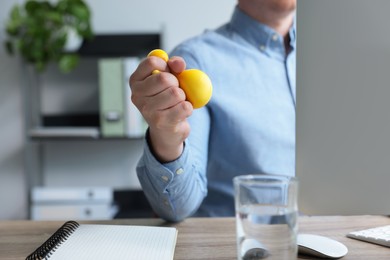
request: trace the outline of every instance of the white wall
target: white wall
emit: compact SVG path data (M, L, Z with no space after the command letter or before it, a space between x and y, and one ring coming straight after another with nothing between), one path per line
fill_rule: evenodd
M389 102L390 92L389 84L390 52L389 16L390 0L374 0L370 1L360 0L330 0L326 1L300 0L298 4L297 33L298 37L297 50L297 111L296 123L297 129L297 175L300 180L300 209L304 214L327 215L356 215L373 214L390 215L390 206L388 193L390 180L389 160L390 134Z
M23 127L22 112L23 110L21 101L20 86L21 82L20 77L19 64L17 60L6 55L3 45L4 35L4 21L10 8L15 1L6 1L2 0L0 6L0 19L1 23L0 40L1 44L0 51L0 218L23 218L26 214L26 193L23 169Z
M115 0L111 1L103 0L87 0L94 11L93 24L96 32L116 32L139 31L155 31L165 27L166 35L164 47L168 52L178 43L187 38L202 32L207 28L214 28L220 25L229 19L232 13L236 0L201 0L191 1L169 0L164 1L152 0L133 1L123 0Z
M87 0L93 12L92 24L96 33L113 33L154 32L164 30L164 47L168 52L177 44L183 40L200 33L207 28L215 28L228 20L236 3L236 0L204 0L190 1L170 0L166 1L148 0L137 1L121 0ZM135 164L142 151L142 141L110 142L103 142L64 142L51 144L45 149L44 172L44 183L50 185L72 185L78 183L78 185L110 185L114 187L130 187L137 181L134 177L134 170ZM23 166L24 135L23 126L23 106L21 92L25 78L21 71L21 67L16 58L10 57L0 47L0 219L22 219L27 217L27 191ZM1 0L0 5L0 43L5 40L4 25L13 4L24 2L13 0Z

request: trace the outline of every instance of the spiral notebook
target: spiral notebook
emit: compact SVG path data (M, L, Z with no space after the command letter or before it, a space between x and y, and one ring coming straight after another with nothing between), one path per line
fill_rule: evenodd
M108 259L165 260L171 260L173 259L177 235L177 229L172 227L140 226L110 225L80 224L74 221L69 221L64 224L45 242L26 258L26 260L41 259L50 259L59 260L78 259L89 260Z

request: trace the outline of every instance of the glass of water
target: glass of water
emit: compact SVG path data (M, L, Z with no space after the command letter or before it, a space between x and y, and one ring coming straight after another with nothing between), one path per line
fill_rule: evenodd
M237 259L242 260L268 259L287 260L297 258L297 233L298 227L297 222L298 208L297 204L298 186L298 182L296 178L287 176L271 175L262 175L246 175L238 176L233 179L235 194L236 227L237 233Z

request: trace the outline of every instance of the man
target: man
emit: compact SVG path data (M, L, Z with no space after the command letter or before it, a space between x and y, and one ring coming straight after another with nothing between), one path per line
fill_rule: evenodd
M132 91L132 100L149 124L144 153L137 167L138 176L144 191L155 212L161 217L170 221L179 221L189 216L234 216L234 193L231 179L236 175L249 174L264 174L295 175L295 30L293 25L296 0L239 0L230 22L214 31L208 31L179 45L173 52L174 56L167 63L156 57L150 57L142 61L129 80ZM213 84L213 96L206 107L194 110L182 91L174 74L182 71L186 68L197 68L208 74ZM154 69L161 70L159 74L151 74Z

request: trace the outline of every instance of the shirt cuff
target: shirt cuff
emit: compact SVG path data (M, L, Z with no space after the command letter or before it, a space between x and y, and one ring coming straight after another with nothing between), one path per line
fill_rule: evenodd
M144 151L143 158L144 167L147 169L146 174L148 175L149 179L153 179L162 186L166 188L174 179L176 183L178 182L185 181L191 174L184 174L190 172L190 169L186 169L186 165L188 167L189 150L186 144L187 141L184 141L183 151L181 155L175 160L167 163L160 163L153 154L149 146L147 139L145 139Z

